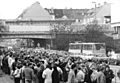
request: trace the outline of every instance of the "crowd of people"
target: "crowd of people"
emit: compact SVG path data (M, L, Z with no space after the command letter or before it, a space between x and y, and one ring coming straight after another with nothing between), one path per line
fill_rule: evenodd
M64 53L59 53L54 51L42 49L23 49L15 50L11 49L9 50L1 50L0 55L0 69L6 74L10 75L10 77L13 77L14 81L14 83L112 83L112 79L114 78L114 74L112 70L110 69L109 64L108 62L103 61L85 60L79 57L70 57L68 54Z

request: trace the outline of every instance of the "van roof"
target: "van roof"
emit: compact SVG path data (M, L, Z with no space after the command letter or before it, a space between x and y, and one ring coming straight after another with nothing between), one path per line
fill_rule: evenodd
M69 43L72 44L106 44L104 43L82 43L77 42L73 43Z

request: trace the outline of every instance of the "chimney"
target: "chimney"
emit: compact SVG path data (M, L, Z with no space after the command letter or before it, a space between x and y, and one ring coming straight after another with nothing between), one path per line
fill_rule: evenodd
M104 5L108 4L106 3L108 2L104 2Z
M54 14L54 8L52 6L51 10L51 14Z
M102 6L100 5L102 4L98 3L98 7Z

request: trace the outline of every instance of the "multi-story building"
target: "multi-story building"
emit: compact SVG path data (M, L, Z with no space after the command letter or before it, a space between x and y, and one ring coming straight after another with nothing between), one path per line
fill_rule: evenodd
M111 17L112 19L111 12L111 8L112 4L110 3L104 2L104 4L103 5L95 6L95 8L90 9L88 12L88 13L84 18L82 22L82 24L88 24L93 22L93 20L95 20L99 23L98 24L102 26L104 28L102 28L106 35L112 37L113 37L114 28L112 27L111 26Z
M96 6L95 8L89 9L52 9L54 8L50 9L46 9L52 16L53 14L56 19L72 19L76 20L76 23L73 23L73 26L78 27L79 27L80 31L81 29L81 27L83 30L83 27L80 26L83 25L85 25L94 21L94 20L98 20L97 21L99 25L103 25L106 27L102 28L105 30L104 31L108 32L109 30L110 34L113 30L110 26L111 20L111 3L104 2L104 4L102 5Z
M120 7L119 2L118 0L118 3L113 3L111 9L111 27L114 29L113 38L117 40L118 39L120 39L120 12L118 11Z
M104 5L100 5L95 7L95 8L90 9L87 13L87 14L84 18L83 23L86 24L92 22L93 20L97 20L98 22L98 24L106 24L111 22L111 4L106 2L104 2Z
M89 9L71 9L73 8L69 9L52 9L54 8L49 9L45 8L51 15L54 15L55 19L76 19L80 22L84 17L87 13Z

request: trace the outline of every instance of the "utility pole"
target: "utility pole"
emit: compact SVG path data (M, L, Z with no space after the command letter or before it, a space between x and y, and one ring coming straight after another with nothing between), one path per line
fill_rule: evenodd
M96 19L96 11L97 5L96 7L96 2L92 2L94 5L95 3L95 21Z

